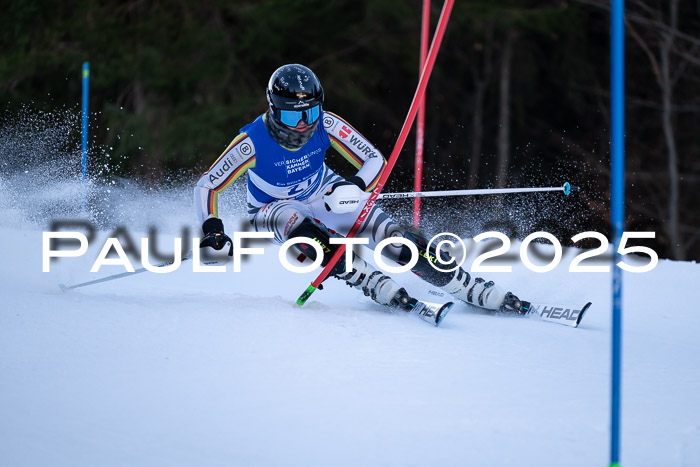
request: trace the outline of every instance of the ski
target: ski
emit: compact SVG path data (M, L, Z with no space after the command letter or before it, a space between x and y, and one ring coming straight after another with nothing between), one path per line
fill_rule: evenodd
M576 307L552 304L550 303L535 303L522 300L522 316L528 316L537 315L541 320L560 324L572 327L578 327L588 309L593 302L588 302L582 307ZM428 289L428 295L441 299L448 295L444 291L433 288ZM485 311L489 311L466 302L462 302L468 306ZM496 314L504 316L513 314L509 312L496 312Z
M403 308L407 311L417 313L424 320L438 327L454 305L453 301L442 304L422 301L415 299L411 299L407 306Z
M416 314L429 323L439 326L454 305L454 302L440 303L422 301L412 297L408 294L404 288L401 288L394 297L390 306L395 306L407 312Z
M546 303L535 303L522 301L522 309L526 315L536 315L541 319L545 321L564 325L572 327L578 327L585 314L592 303L588 302L582 307L576 307Z

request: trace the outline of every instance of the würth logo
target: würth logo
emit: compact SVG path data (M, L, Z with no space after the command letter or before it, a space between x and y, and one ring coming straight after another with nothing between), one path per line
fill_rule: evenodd
M339 132L340 136L344 139L348 137L351 134L352 130L345 126L342 126L342 128Z

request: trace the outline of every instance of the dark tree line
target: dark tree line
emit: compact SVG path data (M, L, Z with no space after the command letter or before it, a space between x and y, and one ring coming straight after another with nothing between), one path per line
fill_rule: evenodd
M326 90L326 107L343 115L388 155L392 148L417 84L421 0L402 1L298 0L102 1L4 0L0 20L0 92L9 112L29 103L44 110L80 104L80 63L90 61L93 164L110 164L113 173L156 181L165 174L181 170L193 177L209 165L243 125L266 109L264 90L271 72L283 63L301 62L315 69ZM468 187L557 185L567 179L585 188L579 196L580 217L592 220L589 228L609 232L609 2L605 0L461 0L456 3L428 90L426 108L424 188L449 189ZM663 257L700 259L700 4L696 0L626 0L627 179L627 229L657 231L656 249ZM409 138L388 189L407 190L412 186L413 139ZM436 23L442 2L433 1L432 25Z

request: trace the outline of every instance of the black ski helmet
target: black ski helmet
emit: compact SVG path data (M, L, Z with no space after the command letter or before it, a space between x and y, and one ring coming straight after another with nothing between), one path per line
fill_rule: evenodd
M267 98L272 114L278 117L278 110L286 110L303 111L312 107L323 104L324 98L323 89L318 78L308 67L298 64L289 64L279 67L271 76L267 88Z

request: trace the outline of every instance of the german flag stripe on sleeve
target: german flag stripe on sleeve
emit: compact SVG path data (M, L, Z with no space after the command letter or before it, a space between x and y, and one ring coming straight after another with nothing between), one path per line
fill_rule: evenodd
M240 134L236 136L232 142L229 145L223 152L210 167L209 171L239 142L248 136L247 133L240 133ZM208 171L204 173L208 173Z
M207 206L208 212L218 218L218 193L224 190L248 169L255 166L256 156L252 156L252 157L230 174L218 188L210 190L207 202Z
M213 215L214 217L218 217L218 193L212 190L209 194L207 202L207 209L209 216Z
M381 177L381 175L383 171L387 164L386 160L384 160L382 168L372 181L368 184L366 191L371 191L374 189L378 182Z
M331 135L329 135L331 142L332 147L337 151L357 169L361 168L363 161L354 155L343 142Z
M225 189L243 173L250 168L255 166L256 156L252 156L242 165L229 175L219 187L214 189L213 191L220 192Z

